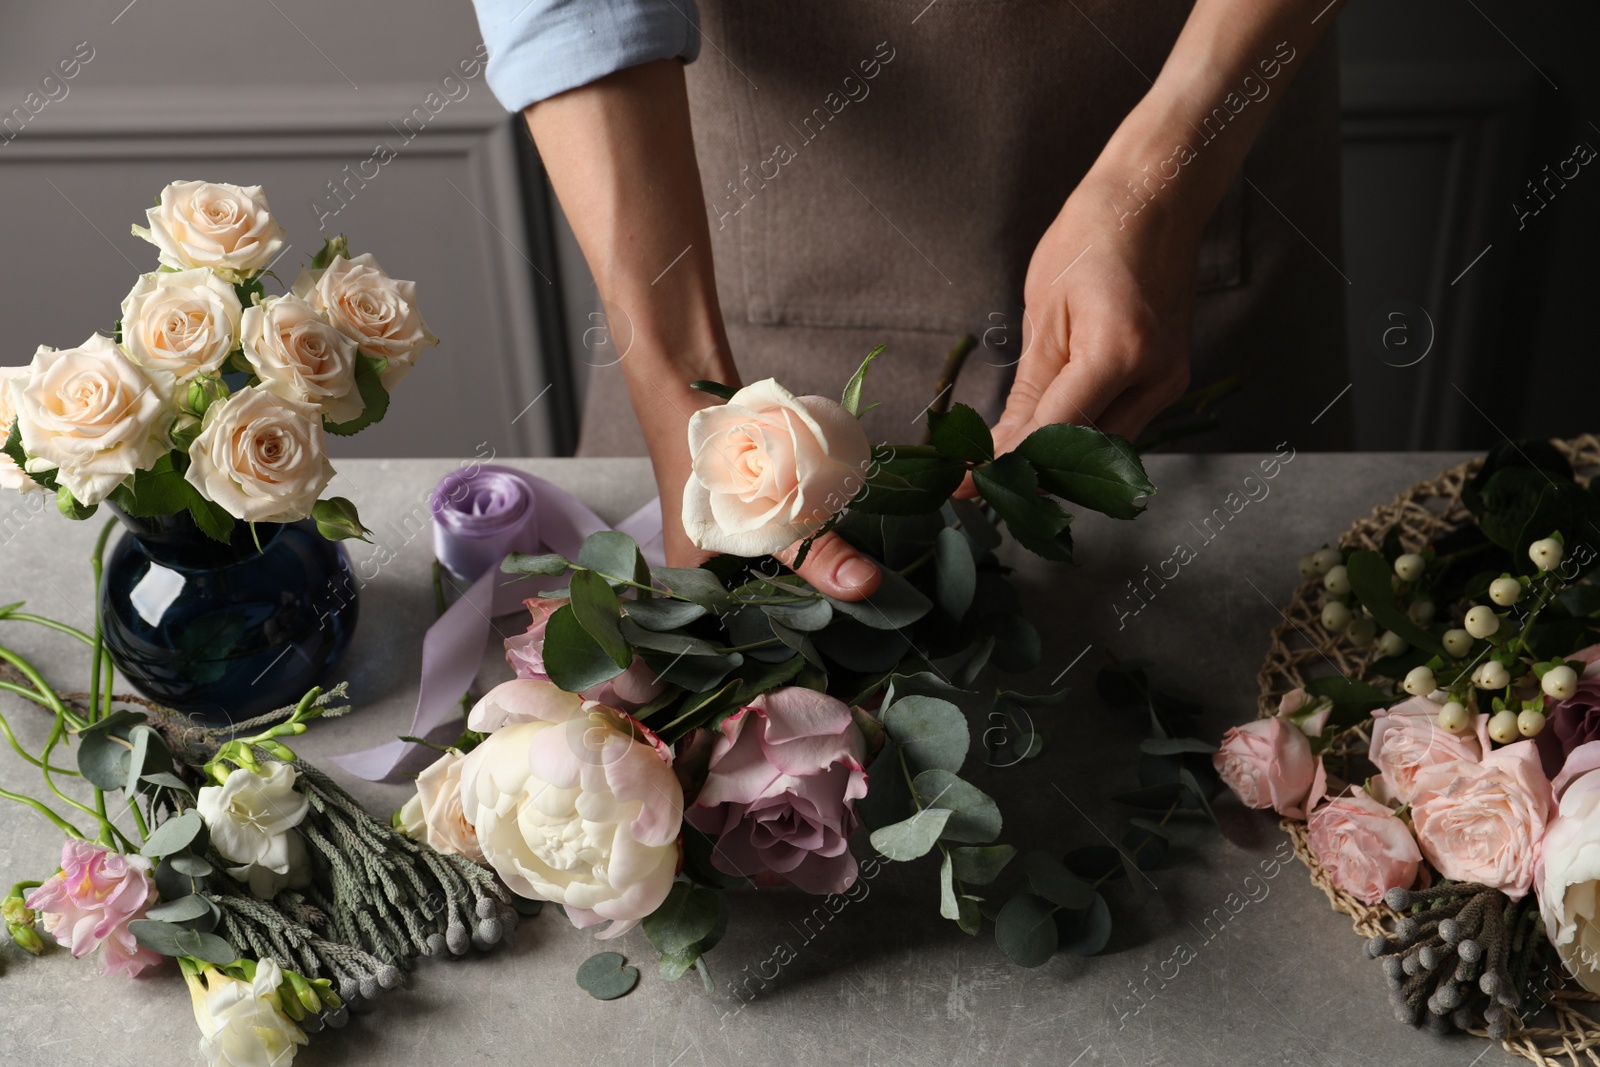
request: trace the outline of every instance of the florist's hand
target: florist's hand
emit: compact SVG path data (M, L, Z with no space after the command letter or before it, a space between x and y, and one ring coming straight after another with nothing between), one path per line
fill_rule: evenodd
M1185 393L1189 379L1189 346L1199 229L1158 197L1142 207L1127 188L1090 174L1070 197L1035 249L1024 284L1025 312L1022 354L1002 417L994 431L997 455L1011 450L1038 427L1067 421L1134 439L1154 416Z

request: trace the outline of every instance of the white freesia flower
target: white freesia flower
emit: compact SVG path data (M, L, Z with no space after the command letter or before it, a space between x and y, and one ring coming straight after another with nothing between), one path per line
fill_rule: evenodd
M30 471L57 469L57 479L84 505L98 504L135 471L152 467L171 447L168 430L172 422L173 375L163 370L137 367L109 338L97 333L77 348L57 350L40 346L26 375L7 380L25 451L38 466L29 465Z
M26 377L30 372L29 367L2 367L0 371L0 437L8 436L16 415L9 383L12 379ZM28 492L41 489L9 456L0 453L0 488Z
M305 1033L283 1013L279 988L284 979L279 965L270 957L258 961L253 981L248 982L208 967L202 975L187 975L195 1019L201 1031L200 1052L211 1067L289 1067L299 1046L309 1043Z
M389 360L381 382L390 391L408 374L423 350L440 343L425 324L416 303L415 282L390 278L370 253L349 259L337 255L326 268L318 271L303 270L296 280L292 293L314 306L340 332L356 342L364 355Z
M227 868L234 879L248 883L253 894L267 900L284 888L298 888L309 884L311 872L305 842L294 829L303 821L309 809L309 797L296 789L297 773L286 764L274 763L263 774L239 767L231 772L223 785L202 787L195 803L208 829L212 845L224 859L238 865Z
M201 432L191 445L187 480L236 519L252 522L289 522L307 517L335 472L328 460L321 412L309 404L278 396L259 387L246 387L206 409Z
M212 268L228 282L239 282L269 266L284 244L284 230L273 217L261 187L181 180L163 188L158 205L147 211L149 229L134 227L132 232L158 246L160 263L180 271L198 267Z
M496 687L475 706L468 719L470 729L494 731L461 762L460 795L464 817L473 827L486 860L512 891L524 897L560 902L571 921L579 928L611 920L601 939L619 936L657 909L669 893L679 862L683 796L665 745L620 712L564 692L547 680L517 679Z
M357 345L319 317L310 305L296 297L269 298L243 312L242 337L245 355L261 381L262 388L278 396L315 405L334 423L345 423L358 417L366 405L355 383Z
M239 344L242 308L234 288L208 269L144 274L122 302L122 344L133 362L172 373L180 385L201 374L213 373Z
M693 471L683 494L682 517L686 532L697 547L714 552L753 556L776 552L810 535L847 504L864 483L872 451L859 422L834 400L817 396L796 397L770 378L741 389L725 404L700 410L691 415L688 432Z

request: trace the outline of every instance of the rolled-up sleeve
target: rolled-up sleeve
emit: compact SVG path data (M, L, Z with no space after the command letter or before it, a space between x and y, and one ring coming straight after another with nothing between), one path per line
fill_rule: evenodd
M515 113L528 105L634 65L665 58L695 59L699 49L698 15L694 0L473 0L488 55L486 82L505 108Z

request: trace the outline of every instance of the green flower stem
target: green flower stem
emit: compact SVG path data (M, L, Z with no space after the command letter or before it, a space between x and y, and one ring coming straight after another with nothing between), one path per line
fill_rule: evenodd
M96 542L91 558L93 576L94 614L93 653L88 713L90 722L94 722L101 714L99 702L104 644L104 638L100 606L100 597L103 574L103 560L105 548L111 532L117 520L112 517L104 524ZM105 713L109 714L111 681L108 677ZM103 809L103 798L97 798L99 806Z
M149 833L148 827L144 818L137 805L135 797L127 797L127 803L142 841L148 839Z
M83 839L83 834L72 824L60 816L41 801L33 797L0 788L0 798L14 801L32 808L56 826L61 832L74 839Z
M43 767L44 763L22 747L16 738L6 718L0 714L0 731L15 752L26 761L37 767ZM0 690L13 691L43 703L37 694L10 683L0 683ZM79 771L53 766L49 768L55 773L81 777Z
M29 613L13 612L3 616L7 619L32 623L66 634L73 637L87 645L93 645L93 638L82 630L64 623Z

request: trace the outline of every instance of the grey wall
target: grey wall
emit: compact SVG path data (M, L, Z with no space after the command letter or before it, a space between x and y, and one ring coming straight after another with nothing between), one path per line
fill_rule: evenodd
M20 106L74 49L92 57L71 80L46 86L53 96L13 138L0 133L0 364L25 364L38 344L75 345L96 329L108 330L137 274L155 268L154 249L128 232L167 180L194 178L263 185L293 244L276 268L287 282L327 235L345 231L357 251L372 251L391 275L415 279L425 317L441 341L399 389L385 423L334 446L336 455L471 455L483 440L509 455L552 452L551 398L542 364L534 287L544 285L531 256L512 125L479 75L465 78L459 65L476 57L481 43L470 3L325 3L314 0L97 0L79 4L7 3L0 18L0 118ZM343 200L333 197L328 183L343 184Z

